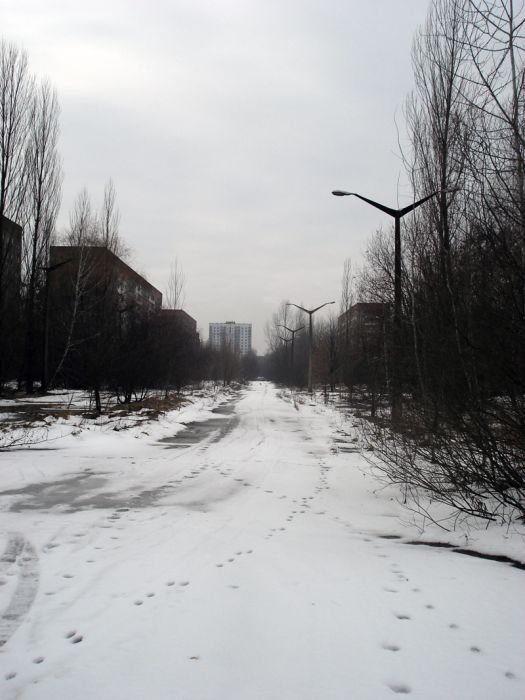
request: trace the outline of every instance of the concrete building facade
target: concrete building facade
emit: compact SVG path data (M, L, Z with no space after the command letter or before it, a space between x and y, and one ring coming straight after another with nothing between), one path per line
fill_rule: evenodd
M209 323L209 343L211 348L217 350L227 347L236 353L244 355L250 352L252 348L252 323L237 323L232 321L221 323Z
M162 304L162 293L104 246L50 246L50 266L64 264L51 274L51 293L71 299L74 288L81 284L84 301L88 301L92 307L100 303L101 297L111 294L121 312L132 308L138 314L149 316L158 312Z

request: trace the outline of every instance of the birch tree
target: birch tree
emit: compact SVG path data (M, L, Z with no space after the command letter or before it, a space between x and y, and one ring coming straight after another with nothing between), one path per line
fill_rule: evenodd
M43 82L35 92L31 109L26 157L27 181L24 221L25 225L23 255L25 343L24 354L24 376L26 392L32 393L36 367L37 339L42 331L39 322L43 316L43 308L42 289L45 283L46 268L49 262L49 247L60 205L61 185L61 165L58 153L59 111L57 95L48 82Z

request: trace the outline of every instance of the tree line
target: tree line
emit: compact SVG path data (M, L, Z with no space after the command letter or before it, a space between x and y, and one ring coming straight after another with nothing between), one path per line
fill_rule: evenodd
M524 6L514 0L432 0L426 22L415 35L412 51L414 86L406 101L405 115L409 144L402 154L415 201L436 194L403 220L401 256L401 329L397 335L393 324L394 294L394 235L389 227L375 233L369 242L363 265L353 276L345 269L339 324L332 320L320 326L317 340L318 380L332 384L333 373L354 398L367 401L373 418L366 429L389 479L403 486L404 493L422 507L422 492L460 512L502 521L525 517L525 123ZM286 348L275 332L271 328L273 375L304 385L304 365L295 377L284 371ZM354 326L348 309L361 303L376 306L375 332L367 335ZM391 421L392 379L396 375L401 383L403 417L398 423Z
M225 383L258 374L253 355L243 359L205 348L182 316L149 312L126 292L116 269L129 259L129 250L119 232L120 217L113 182L106 183L101 208L96 212L86 189L77 196L64 231L57 231L63 174L58 146L60 110L56 91L48 81L39 81L30 71L26 52L15 44L0 41L0 391L45 391L50 387L72 387L89 389L97 414L103 410L102 394L108 391L115 400L126 403L144 398L149 390L180 391L186 384L208 378ZM184 302L184 275L178 261L174 261L168 282L165 305L168 309L181 309ZM61 257L51 259L51 250L61 250ZM21 227L21 246L17 240L20 230L13 223Z

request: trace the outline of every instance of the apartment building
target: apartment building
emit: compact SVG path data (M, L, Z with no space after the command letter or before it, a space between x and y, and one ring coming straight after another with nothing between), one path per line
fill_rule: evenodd
M225 347L229 348L240 355L244 355L250 352L252 348L252 323L237 323L232 321L221 323L209 323L209 343L211 348L218 350Z
M97 308L111 296L111 301L120 313L132 309L136 314L149 316L159 311L162 304L162 293L140 275L104 246L50 246L50 266L59 266L52 274L50 280L52 294L56 305L62 300L70 301L80 289L82 302L86 305Z

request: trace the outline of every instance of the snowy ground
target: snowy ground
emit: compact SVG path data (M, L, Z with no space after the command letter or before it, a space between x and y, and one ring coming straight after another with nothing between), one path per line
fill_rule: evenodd
M448 534L429 527L421 534L396 499L396 491L380 487L357 445L355 429L330 407L293 403L267 383L254 383L248 390L218 406L205 399L149 425L123 430L58 422L48 429L53 440L30 449L0 453L0 697L4 700L96 700L252 700L382 699L407 694L424 700L525 698L525 572L508 564L474 558L445 549L407 544L411 539L447 541L525 559L522 536L497 530ZM202 421L185 430L180 421Z

